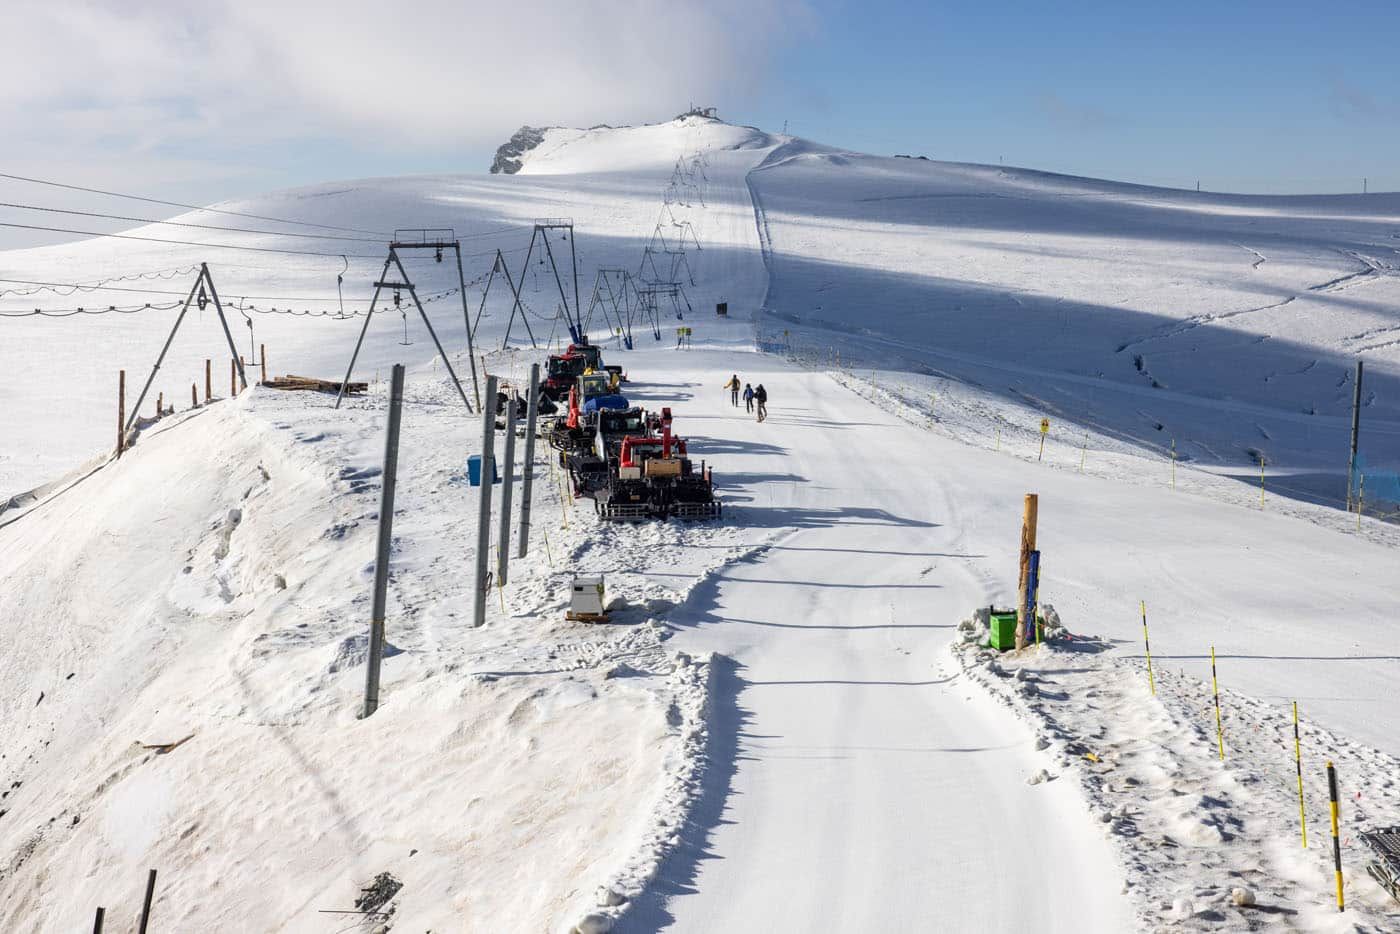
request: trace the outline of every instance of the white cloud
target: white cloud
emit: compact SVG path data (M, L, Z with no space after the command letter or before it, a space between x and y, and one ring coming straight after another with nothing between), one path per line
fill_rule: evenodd
M150 151L224 135L247 139L343 138L358 146L417 144L442 147L496 143L521 123L583 124L669 117L691 101L721 104L741 96L761 78L770 49L809 16L799 0L720 0L660 3L630 0L512 3L475 0L419 0L399 6L366 0L236 0L113 2L10 0L5 17L11 41L0 61L0 137L46 145L85 145L97 139Z

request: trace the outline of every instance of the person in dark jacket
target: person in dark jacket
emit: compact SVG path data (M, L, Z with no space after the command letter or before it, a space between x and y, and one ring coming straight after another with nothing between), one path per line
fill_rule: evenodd
M768 395L764 386L760 383L754 390L754 395L753 397L757 407L757 421L761 422L766 420L767 414L766 404L768 400Z
M724 388L731 390L731 399L732 403L736 408L739 404L740 394L740 381L735 373L728 382L724 383Z
M746 411L751 414L754 412L754 391L751 385L746 383L742 395L746 405Z

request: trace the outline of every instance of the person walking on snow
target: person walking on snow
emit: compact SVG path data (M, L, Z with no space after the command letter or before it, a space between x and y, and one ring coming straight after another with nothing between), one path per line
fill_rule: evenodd
M753 397L757 405L757 413L756 417L758 422L766 420L767 415L766 404L768 399L768 395L764 386L760 383L754 390Z
M746 383L742 394L746 405L746 411L750 414L754 412L754 391L751 385Z
M740 390L740 381L735 373L728 382L723 387L731 391L731 399L732 403L736 408L739 404Z

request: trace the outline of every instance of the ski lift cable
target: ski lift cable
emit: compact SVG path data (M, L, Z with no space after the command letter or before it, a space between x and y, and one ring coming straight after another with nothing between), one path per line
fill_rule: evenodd
M281 249L277 248L249 246L211 242L205 242L137 236L128 234L112 233L37 225L29 225L10 222L0 222L0 227L72 234L95 237L168 244L206 249L220 249L290 255L334 257L346 256L359 259L378 259L378 256L367 254L346 254L318 251Z
M67 209L45 206L4 202L0 202L0 207L50 213L124 221L149 225L159 225L257 235L319 240L336 240L362 242L382 242L382 238L262 230L185 222Z
M196 211L262 220L292 225L349 232L388 236L388 232L324 224L292 219L234 211L122 193L5 173L0 173L0 178L23 182L132 200L183 208Z

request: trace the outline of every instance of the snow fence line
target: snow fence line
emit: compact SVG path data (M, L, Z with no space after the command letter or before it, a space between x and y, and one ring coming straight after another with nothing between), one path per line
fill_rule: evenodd
M1048 765L1025 777L1029 786L1065 779L1077 781L1089 813L1102 824L1125 870L1124 894L1131 899L1141 931L1254 930L1282 922L1284 928L1323 931L1395 930L1399 908L1365 871L1371 855L1358 838L1359 831L1400 823L1400 760L1304 722L1301 745L1308 846L1303 849L1291 705L1222 690L1225 760L1220 760L1210 683L1157 665L1153 694L1144 662L1108 656L1109 642L1068 632L1051 606L1045 604L1046 639L1022 651L1001 653L987 647L986 608L958 624L959 636L947 649L963 674L1032 727ZM1335 761L1342 783L1341 834L1346 893L1346 913L1337 912L1324 762Z
M708 761L708 725L712 690L713 652L697 658L680 651L669 654L673 667L666 684L672 699L666 717L680 740L679 753L668 758L665 785L641 845L611 881L598 887L595 906L564 929L565 934L607 934L654 879L663 861L682 843L681 833L700 794ZM626 663L619 663L606 675L625 674Z
M1259 492L1252 486L1197 467L1190 461L1176 461L1166 449L1159 450L1160 460L1140 451L1126 452L1112 448L1113 437L1088 423L1074 427L1076 431L1092 432L1098 439L1094 448L1072 444L1072 450L1099 455L1089 460L1063 457L1063 440L1054 442L1061 454L1054 454L1046 447L1044 459L1031 455L1040 436L1034 420L1041 417L1062 418L1054 413L1023 407L1032 417L1016 422L995 413L970 413L973 419L985 418L996 434L994 449L1016 459L1041 464L1047 469L1076 472L1142 487L1156 487L1169 475L1171 487L1182 495L1194 495L1256 511L1261 509ZM1304 520L1324 529L1359 536L1372 543L1393 547L1400 545L1400 529L1382 514L1359 517L1339 499L1332 504L1278 494L1296 492L1274 477L1267 481L1269 512ZM865 399L880 405L910 424L932 431L936 430L958 442L986 450L987 431L968 433L958 431L958 421L938 414L906 396L907 387L899 390L881 384L873 376L862 377L853 365L838 365L831 370L818 363L816 368L826 369L831 379ZM1140 465L1143 469L1122 470L1102 469L1105 460ZM976 389L955 377L947 377L932 371L918 375L933 375L969 390ZM1153 467L1165 469L1170 466L1170 473L1151 473ZM950 395L943 393L944 408L957 408L946 401ZM1017 442L1027 445L1018 452L1010 447Z

